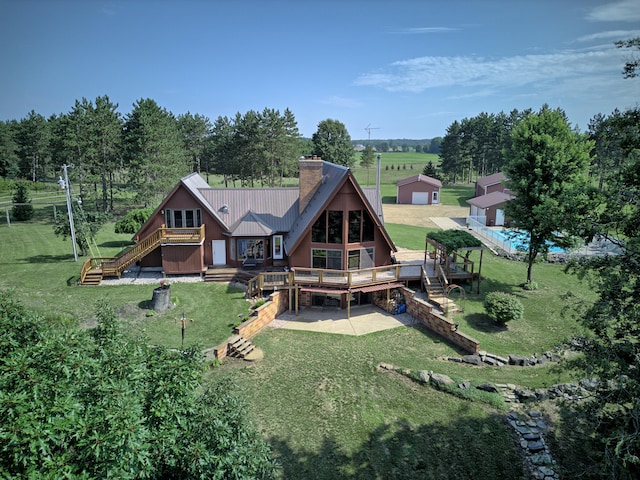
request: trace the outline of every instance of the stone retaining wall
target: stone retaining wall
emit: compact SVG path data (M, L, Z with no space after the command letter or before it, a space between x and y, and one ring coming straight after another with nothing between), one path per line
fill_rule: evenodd
M234 335L239 335L246 339L252 338L268 325L279 315L288 309L288 291L283 290L272 293L266 303L255 309L254 314L247 320L234 328ZM227 356L228 340L214 348L214 355L218 360L222 360Z
M433 306L421 299L416 297L415 292L402 286L401 291L404 296L407 307L407 313L417 320L425 327L450 341L452 343L466 351L472 353L476 353L480 351L480 345L478 341L458 330L458 325L454 322L443 316L433 311Z

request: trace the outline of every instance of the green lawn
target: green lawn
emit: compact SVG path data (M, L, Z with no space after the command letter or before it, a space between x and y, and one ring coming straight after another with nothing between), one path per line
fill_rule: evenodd
M17 297L26 305L43 313L78 319L89 324L93 322L95 302L102 297L107 297L124 318L137 328L144 329L152 342L173 347L179 346L181 341L181 328L179 320L183 314L188 320L185 344L197 343L207 347L217 345L229 336L233 326L239 322L238 314L248 314L248 305L241 290L216 283L198 283L194 284L176 283L172 286L172 296L177 304L176 308L162 314L146 317L150 311L146 307L156 285L132 285L89 287L80 287L76 285L84 258L80 257L78 262L74 261L71 239L64 240L53 233L51 208L36 210L38 219L27 222L12 222L10 227L0 223L0 289L13 289ZM105 226L96 237L96 246L92 246L95 256L113 256L130 242L130 235L119 235L114 233L114 223Z
M559 374L550 366L519 368L468 367L438 359L462 353L436 335L426 331L404 327L359 337L268 329L256 337L254 342L266 352L264 361L253 364L232 361L208 373L208 382L231 375L250 405L250 417L270 441L283 467L282 478L522 478L521 463L501 416L500 402L468 401L421 385L397 374L377 371L375 366L381 361L414 370L431 370L452 376L457 381L514 383L535 389L568 380L566 374ZM239 314L249 310L241 292L221 284L173 284L171 293L178 307L162 315L147 316L145 307L155 286L76 287L81 262L73 261L71 243L53 235L51 209L39 211L35 221L0 225L0 289L12 288L23 303L44 313L73 318L91 325L95 301L105 295L135 330L144 330L152 342L176 348L180 343L180 316L188 317L186 342L212 347L227 337ZM573 334L576 324L560 316L564 303L560 296L568 290L587 300L591 292L573 277L563 274L561 265L535 264L533 276L540 290L526 292L518 287L525 280L526 264L503 260L485 251L482 269L483 280L480 295L467 286L463 312L455 317L462 331L479 340L483 349L503 355L541 353ZM504 290L519 296L525 307L525 319L499 329L486 317L481 303L485 294L492 290ZM426 229L388 224L390 235L400 247L422 250ZM116 235L110 223L96 237L100 256L115 255L129 240L129 235ZM454 189L450 198L464 198L468 189Z

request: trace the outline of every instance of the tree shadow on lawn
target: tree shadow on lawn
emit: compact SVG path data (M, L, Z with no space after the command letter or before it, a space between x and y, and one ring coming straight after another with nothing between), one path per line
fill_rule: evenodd
M465 319L468 323L470 327L478 331L486 333L498 333L503 332L508 330L507 326L499 324L492 319L489 315L482 313L473 313L471 314L465 315Z
M133 241L126 240L128 241L108 241L102 242L99 246L99 247L108 248L112 248L125 247L129 246L134 245Z
M37 255L29 257L24 258L24 263L40 264L43 263L57 263L69 260L73 258L73 255L65 254L63 255ZM81 262L85 261L79 258L78 262L81 266ZM15 261L11 263L16 263Z
M481 418L470 418L461 411L458 418L453 417L449 423L437 422L417 426L404 419L376 427L354 453L345 453L343 446L330 436L324 436L318 449L292 448L286 439L276 437L268 440L282 468L282 478L304 478L325 479L346 478L393 478L397 479L432 478L523 478L522 462L518 457L510 435L504 431L505 425L499 414ZM487 456L487 451L495 452Z

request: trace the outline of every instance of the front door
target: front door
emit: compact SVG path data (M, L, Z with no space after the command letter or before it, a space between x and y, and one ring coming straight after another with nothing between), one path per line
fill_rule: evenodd
M221 265L226 265L226 240L212 240L213 264L214 266Z

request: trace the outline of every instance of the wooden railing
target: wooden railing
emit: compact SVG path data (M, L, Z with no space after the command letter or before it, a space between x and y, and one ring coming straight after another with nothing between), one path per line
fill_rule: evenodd
M204 225L192 228L170 228L160 227L152 233L115 257L107 258L92 258L85 261L81 269L80 278L81 285L86 277L87 273L93 269L100 269L103 276L115 276L119 277L125 269L149 253L160 244L176 244L196 242L201 242L205 237Z
M302 286L321 286L346 289L365 286L381 284L408 279L421 279L420 265L397 265L393 265L357 270L335 270L297 267L289 272L261 272L248 282L248 295L252 297L258 295L261 290L285 288L295 285Z

